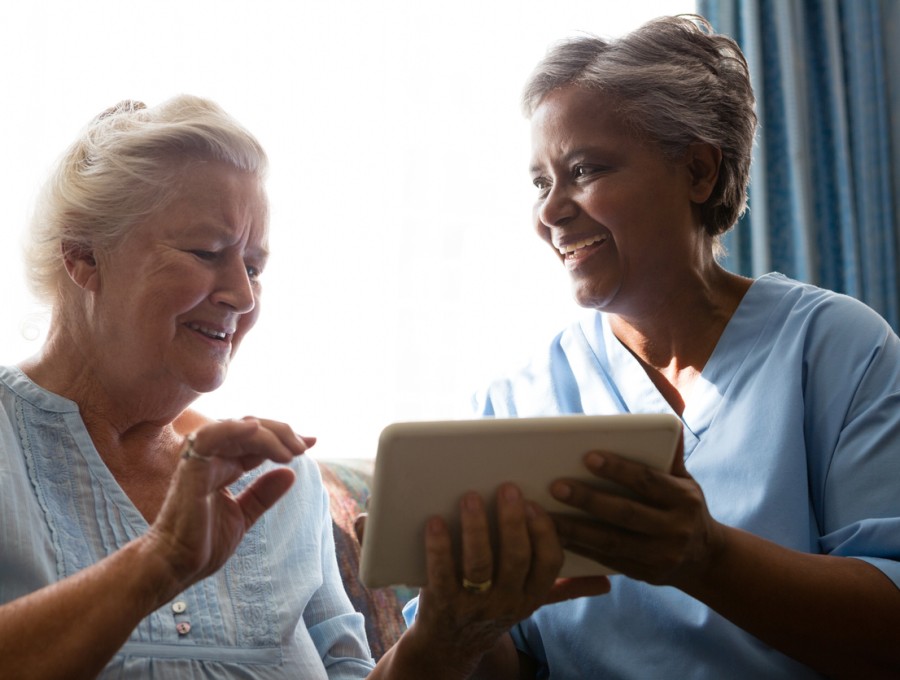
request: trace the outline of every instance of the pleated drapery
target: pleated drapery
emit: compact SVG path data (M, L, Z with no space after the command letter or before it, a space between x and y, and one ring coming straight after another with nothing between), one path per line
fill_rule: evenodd
M718 31L730 35L739 43L749 62L761 125L751 170L750 209L724 241L729 252L724 263L731 270L753 277L772 270L861 299L882 314L896 330L900 329L898 225L900 221L900 2L894 0L698 0L698 10Z

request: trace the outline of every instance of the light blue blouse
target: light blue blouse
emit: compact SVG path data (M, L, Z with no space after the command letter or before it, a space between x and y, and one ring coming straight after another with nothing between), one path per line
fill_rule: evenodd
M754 282L725 330L696 385L688 395L683 416L686 466L702 487L712 515L721 522L802 552L856 557L868 561L900 587L900 340L879 316L855 300L771 274ZM816 677L813 672L755 639L698 601L671 587L656 587L621 576L613 576L611 594L544 607L514 629L516 644L544 664L543 676L559 680L582 678L798 679ZM555 338L547 353L517 375L494 383L478 400L479 413L507 418L573 413L673 413L632 354L613 336L606 315L592 312Z
M252 528L222 570L188 589L143 620L100 678L365 678L374 665L367 645L362 615L354 611L345 593L336 562L328 500L314 460L302 455L292 463L298 478L289 493ZM84 426L75 403L40 388L16 368L0 368L0 604L57 581L91 565L147 530L147 523L121 489L97 453ZM236 482L235 491L247 484L259 469Z

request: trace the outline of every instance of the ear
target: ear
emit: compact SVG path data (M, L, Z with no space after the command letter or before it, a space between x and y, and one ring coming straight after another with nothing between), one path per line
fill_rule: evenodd
M691 200L697 204L703 204L709 199L718 179L722 157L722 153L719 148L707 143L696 143L689 146L686 155L686 163L691 179Z
M83 289L94 292L99 289L99 269L92 249L80 244L68 241L62 243L61 248L66 270L71 280L78 286Z

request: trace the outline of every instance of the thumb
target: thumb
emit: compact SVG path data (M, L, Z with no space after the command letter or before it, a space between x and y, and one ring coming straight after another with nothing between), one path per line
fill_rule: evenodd
M254 524L260 516L273 506L291 487L295 479L295 473L289 468L277 468L262 475L238 496L237 501L244 515L248 528Z
M564 578L557 579L546 598L545 604L550 604L578 598L596 596L610 592L611 584L609 578L605 576L584 576L586 577Z

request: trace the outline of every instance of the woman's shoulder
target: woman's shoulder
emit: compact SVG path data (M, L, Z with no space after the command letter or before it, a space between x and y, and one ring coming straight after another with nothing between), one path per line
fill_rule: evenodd
M524 353L518 362L511 364L488 381L486 386L474 394L472 401L474 412L479 415L505 417L518 417L559 413L582 412L577 398L579 377L583 379L587 373L596 373L596 362L605 363L605 356L602 348L601 313L593 310L583 310L580 315L548 340Z
M878 312L854 297L811 284L797 281L776 272L759 277L750 288L758 304L770 307L785 326L802 326L813 332L850 332L858 336L863 333L874 333L880 336L894 331Z
M880 390L895 391L900 380L900 339L884 318L864 303L850 296L776 275L768 275L757 280L760 285L755 303L760 311L757 333L763 341L757 344L757 350L766 352L774 363L785 368L795 367L803 371L805 382L814 394L819 391L833 395L835 391L849 390L852 394L867 376L878 374L876 381Z

